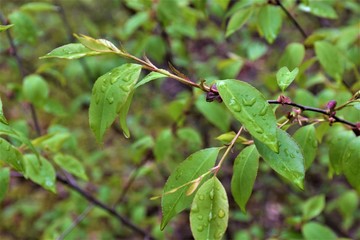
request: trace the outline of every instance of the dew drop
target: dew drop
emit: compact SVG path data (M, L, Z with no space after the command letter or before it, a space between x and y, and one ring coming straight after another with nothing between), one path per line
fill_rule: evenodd
M199 208L197 204L195 203L193 203L191 209L191 211L195 213L199 212Z
M126 82L130 81L131 80L131 76L127 75L129 76L124 77L122 80Z
M255 131L260 134L264 133L263 129L257 126L256 128L255 126Z
M213 200L214 198L214 190L212 190L209 194L210 199Z
M113 84L117 82L118 80L118 78L114 77L116 78L112 78L110 81L111 84ZM111 73L110 72L110 74L111 74Z
M290 153L290 157L293 158L295 158L295 155L292 153Z
M213 218L212 212L210 212L208 218L209 223Z
M204 200L205 198L203 194L200 194L199 196L199 200Z
M101 87L101 91L104 92L105 92L107 87L106 84L103 83Z
M240 112L241 111L241 107L239 103L237 103L235 99L231 99L229 103L229 107L234 111L236 112Z
M204 230L203 226L198 226L197 229L200 233L201 232Z
M53 185L52 181L48 180L46 180L45 183L46 187L47 185L48 187Z
M130 85L120 85L120 87L123 91L127 92L130 91L130 87L131 89Z
M261 116L265 116L265 115L267 111L267 106L265 103L263 107L260 111L259 114Z
M107 97L107 100L109 104L112 104L114 102L114 98L112 97Z
M216 232L214 235L215 239L219 239L223 236L223 232L219 231L220 232Z
M247 99L243 98L245 99L242 99L244 105L247 106L253 106L256 101L256 99L255 98Z
M96 94L95 99L96 104L99 104L101 98L98 94L97 96Z
M199 220L203 220L203 216L202 215L198 215L197 217Z
M218 213L218 217L220 218L224 218L225 217L225 213L221 208Z

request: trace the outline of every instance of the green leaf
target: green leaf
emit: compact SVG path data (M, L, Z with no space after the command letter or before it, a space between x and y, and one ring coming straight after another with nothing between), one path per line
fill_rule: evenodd
M131 16L126 22L123 28L124 33L123 34L127 37L128 37L132 34L140 27L145 23L149 21L149 13L144 11L143 12L139 12Z
M358 210L359 200L359 195L356 191L352 190L350 190L343 193L335 200L337 202L335 202L340 213L342 217L342 227L346 230L348 230L352 225L353 224L356 217L354 213Z
M325 72L338 81L340 81L344 72L344 60L339 51L334 45L326 41L318 41L316 42L315 43L315 51L316 55L319 60L322 67L324 68Z
M307 221L319 215L323 210L325 206L325 196L323 195L318 195L307 200L303 205L302 211L302 215L304 220Z
M155 142L154 149L153 149L156 160L159 163L165 160L166 157L170 156L170 155L173 150L172 146L174 141L171 129L163 129L157 137Z
M56 193L56 184L55 186L56 178L56 173L51 163L41 156L39 160L34 154L26 154L25 156L24 154L25 161L24 161L26 168L26 172L25 176L30 179L34 182L40 185L45 189L52 191L54 193Z
M26 170L25 169L23 158L21 153L14 147L8 142L2 138L0 138L0 161L2 161L9 164L11 166L17 171L21 173L22 173Z
M228 37L241 28L247 21L251 16L253 12L253 8L252 7L248 7L250 8L241 9L235 13L231 16L229 22L227 26L226 33L226 37Z
M40 57L40 59L51 58L75 59L77 59L86 56L98 55L102 53L98 52L97 52L90 49L86 47L80 43L71 43L57 48L48 53L44 56Z
M235 160L233 168L233 174L231 182L231 191L234 198L236 202L239 206L243 212L246 212L246 205L251 195L254 184L257 174L259 163L259 154L256 149L255 145L251 145L242 150Z
M0 25L0 32L4 31L14 26L14 24L9 24L11 25Z
M288 68L286 67L282 67L282 68L278 70L277 75L276 73L277 82L281 90L283 91L293 82L297 75L299 71L299 70L297 67L290 72Z
M32 44L36 42L37 38L37 30L35 25L32 19L26 14L20 11L15 11L9 15L10 22L14 25L13 29L12 30L14 34L14 38L16 41L28 43Z
M127 117L133 97L134 93L134 90L132 90L127 99L125 103L121 108L120 112L119 113L119 120L120 126L123 131L123 135L127 138L130 138L130 132L127 125Z
M280 31L282 23L281 9L277 7L269 5L263 5L260 9L258 13L257 20L257 24L258 30L261 35L265 37L265 38L269 43L273 43L277 36Z
M217 239L221 240L227 228L229 215L229 206L226 192L222 184L216 177L212 177L203 184L198 191L192 203L190 214L190 224L192 233L195 240L201 240L205 239L210 240L215 240Z
M330 240L336 240L337 238L336 234L329 228L319 223L314 222L310 222L305 224L304 224L302 228L302 232L305 239L306 240L325 240L323 239Z
M8 124L8 123L4 115L3 110L3 106L1 98L0 99L0 123L7 124Z
M8 189L10 178L10 169L8 168L0 168L0 200L0 204L5 197L6 193Z
M116 46L109 41L105 39L96 39L83 35L76 35L75 33L75 36L80 42L82 44L86 47L92 50L99 52L111 52L122 53Z
M178 188L181 186L199 177L214 167L216 159L218 155L220 148L207 148L196 152L191 155L182 162L169 177L164 187L163 191L164 195L163 195L161 204L162 206L162 216L161 229L164 229L170 220L177 214L185 209L190 206L193 199L194 195L187 196L185 193L188 187ZM175 189L179 188L178 190L172 193L164 194Z
M156 72L152 72L150 73L141 80L135 85L135 88L137 88L151 81L161 78L166 78L167 76L161 73Z
M216 82L217 87L221 97L227 107L237 120L241 122L245 128L249 131L251 135L268 146L274 151L278 152L278 143L276 129L276 119L272 109L263 95L258 90L247 83L237 80L230 79L226 80L220 80Z
M230 126L230 120L231 122L230 116L224 107L218 103L214 102L212 103L206 102L204 96L199 96L201 97L198 97L195 103L196 108L198 109L201 114L203 114L208 121L224 132L228 131Z
M32 103L37 107L42 107L45 103L49 95L49 88L47 82L39 75L34 74L26 76L23 82L23 87L22 89L24 97L26 100Z
M330 143L329 144L329 158L331 166L336 174L340 174L342 171L342 163L343 155L347 154L346 153L345 150L346 148L349 144L355 137L355 135L350 131L346 131L342 132L337 132L331 135Z
M311 165L315 158L318 144L316 138L316 133L314 125L309 125L300 128L294 133L293 137L299 145L303 151L302 150L304 157L305 165L305 169L308 169Z
M50 151L54 153L57 153L71 137L70 133L66 132L58 132L54 133L50 133L42 136L32 141L35 146L39 146L44 149L48 151Z
M230 1L231 0L215 0L216 3L224 10L226 10Z
M305 188L304 187L304 178L305 174L304 163L304 159L300 149L296 142L290 137L288 133L280 129L277 129L278 134L277 134L279 142L279 150L278 154L273 151L267 146L258 140L254 139L255 144L260 154L263 158L270 166L274 170L279 174L297 186L301 189Z
M42 2L30 2L32 3L27 3L21 6L20 9L23 11L35 12L48 11L57 11L58 7L54 5L48 3Z
M287 69L293 69L297 67L299 67L303 60L305 55L305 49L303 44L297 43L292 43L287 46L278 63L278 68L284 67L285 66L289 68Z
M332 19L337 19L338 17L336 12L332 6L328 3L325 1L309 1L309 4L305 5L306 4L300 4L299 7L302 11L307 12L309 12L314 15L320 17Z
M61 167L61 168L78 177L86 181L88 180L83 164L77 159L71 155L57 154L54 156L54 159L55 163Z
M103 137L105 132L115 120L116 116L120 113L127 101L133 89L140 74L141 69L141 65L133 64L126 64L115 68L97 79L93 87L89 112L89 120L90 126L95 135L98 142L102 142Z
M360 137L355 137L346 145L345 146L344 153L341 160L343 172L347 180L354 189L359 193L360 193L360 156L359 152L360 146Z

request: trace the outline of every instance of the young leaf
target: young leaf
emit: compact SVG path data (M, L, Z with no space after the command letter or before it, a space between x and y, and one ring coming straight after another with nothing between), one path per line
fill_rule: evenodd
M0 161L6 162L7 163L11 166L17 171L21 173L22 173L26 170L25 169L23 158L21 153L8 142L5 140L1 138L0 139Z
M207 149L203 149L199 151L192 154L180 164L170 176L167 181L164 187L163 191L164 195L163 195L161 204L162 206L162 216L161 229L164 229L170 220L177 214L182 211L186 208L189 207L195 195L186 196L186 192L189 187L184 187L180 188L179 187L199 177L214 167L215 162L220 149L221 148L209 148ZM164 194L176 188L179 188L178 190L174 192L169 194Z
M4 31L14 26L14 24L9 24L11 25L0 25L0 32Z
M79 35L75 34L75 36L80 42L82 44L86 47L92 50L99 52L116 52L120 53L121 51L114 45L109 41L105 39L96 39L83 35Z
M270 44L273 43L277 36L281 28L282 22L282 13L280 8L273 6L269 5L265 5L260 8L260 9L258 13L257 20L257 24L259 33L265 37L265 38Z
M54 157L54 159L55 163L65 170L74 175L86 181L88 180L83 164L77 159L71 155L57 154Z
M26 172L25 176L30 179L34 182L40 185L45 189L52 191L54 193L56 193L56 184L55 186L56 178L56 174L55 170L52 165L49 161L42 157L41 156L39 160L34 154L26 154L25 156L24 154L25 161L24 161L26 168Z
M344 153L342 156L341 162L343 171L345 176L350 184L351 184L358 193L360 193L360 152L359 154L360 146L360 137L354 137L345 147Z
M240 121L243 125L250 133L253 136L265 144L271 149L276 152L278 151L278 143L276 129L276 119L271 107L267 102L265 98L258 90L247 83L237 80L230 79L226 80L220 80L216 82L217 87L221 97L227 107L238 121Z
M276 73L277 82L281 90L283 91L293 82L297 75L299 71L299 70L297 67L290 72L288 68L286 67L282 67L282 68L278 70L277 75Z
M267 146L263 143L256 139L253 140L260 154L263 158L270 166L274 170L282 176L297 186L301 189L305 188L303 184L305 172L304 163L304 159L300 149L296 142L284 131L280 129L277 129L279 142L279 152L277 153L273 151Z
M345 150L346 148L349 144L355 137L355 135L350 131L346 131L342 132L337 132L336 134L332 134L329 145L329 158L331 166L336 174L340 174L342 171L342 157L346 154Z
M6 193L8 189L10 177L10 169L8 168L0 168L0 200L0 204L5 197Z
M90 49L86 47L80 43L71 43L57 48L48 53L44 56L40 57L40 59L51 58L75 59L77 59L86 56L98 55L102 53L98 52L97 52Z
M7 124L8 124L8 123L4 115L3 111L3 107L1 97L0 100L0 123Z
M315 51L316 55L319 60L321 65L327 73L338 81L341 80L342 76L344 72L344 62L342 56L341 56L339 51L335 46L330 43L326 41L319 41L315 42Z
M210 239L214 240L221 239L225 232L228 224L229 212L229 207L226 192L220 181L216 177L212 177L203 184L198 191L192 203L190 214L190 222L191 230L195 240Z
M319 195L314 197L313 197L308 200L304 203L302 211L302 215L304 220L307 221L319 215L323 210L325 206L325 196L323 195Z
M33 74L31 75L26 76L23 82L23 87L22 89L25 99L29 101L38 107L42 107L45 103L47 99L49 94L49 90L47 82L39 75Z
M255 145L251 145L242 150L240 154L236 157L233 168L233 175L231 181L231 191L234 198L236 202L239 206L243 212L246 212L246 204L250 197L256 177L258 169L259 163L259 154L256 149Z
M304 224L302 228L302 232L305 239L306 240L324 239L329 240L336 240L337 238L336 234L329 228L328 227L316 222L311 222Z
M300 128L294 133L293 137L299 145L303 151L302 150L304 157L305 165L305 169L308 169L311 165L315 158L317 150L317 145L316 134L314 125L309 125Z
M89 120L90 126L96 137L98 142L102 142L103 136L106 131L114 121L116 117L122 110L133 89L140 74L141 69L141 65L133 64L126 64L113 69L109 72L98 78L95 83L92 92L91 101L89 111Z
M228 37L241 28L247 21L251 16L253 12L253 8L252 7L248 7L248 8L241 9L232 15L227 26L226 33L226 37Z
M135 85L135 88L137 88L151 81L161 78L166 78L167 76L161 73L156 72L152 72L150 73L141 80Z
M303 44L297 43L292 43L287 46L278 63L278 67L280 68L284 66L288 67L288 69L293 69L297 67L299 67L303 60L305 55L305 49Z

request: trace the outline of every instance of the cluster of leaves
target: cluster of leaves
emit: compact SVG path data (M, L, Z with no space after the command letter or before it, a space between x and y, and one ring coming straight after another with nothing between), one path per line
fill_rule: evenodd
M73 59L91 56L104 60L104 70L96 60L87 62L92 70L88 74L96 74L96 69L102 73L92 85L92 94L81 93L70 106L70 113L66 113L65 105L49 96L55 90L43 76L53 78L62 86L68 86L65 78L53 66L44 64L38 67L36 72L23 77L22 85L9 85L5 88L18 93L18 101L28 101L30 110L52 114L57 119L72 123L72 117L78 113L82 104L89 104L88 117L90 127L98 143L109 147L107 133L117 118L124 136L129 139L131 130L136 140L131 146L131 157L134 163L147 162L148 151L152 152L156 161L149 169L142 165L142 171L154 171L154 167L163 164L172 171L161 193L162 217L160 226L163 231L173 217L190 207L190 228L195 239L222 239L229 225L231 201L219 176L226 167L226 161L233 159L230 188L232 197L241 210L245 212L259 172L267 173L269 166L297 193L306 186L305 172L313 167L316 156L328 169L328 176L343 175L354 190L349 190L330 202L327 211L338 210L344 219L343 229L348 230L353 227L355 217L350 214L357 208L360 185L359 151L360 147L359 128L359 71L358 22L350 17L346 25L335 28L321 28L315 31L302 42L288 42L283 53L268 54L268 45L252 36L256 32L270 44L275 44L290 9L314 15L314 19L339 19L334 7L343 8L355 13L359 7L355 2L343 3L336 7L334 2L300 1L240 1L232 4L228 1L186 1L182 2L162 0L156 6L149 1L125 1L124 6L131 13L121 29L112 36L123 41L125 45L118 47L108 40L92 38L84 35L74 35L80 43L71 43L55 48L40 59L56 58ZM10 177L10 167L17 172L48 190L56 192L56 173L54 165L83 180L89 180L84 170L87 165L93 172L93 165L80 162L77 156L93 156L97 153L86 153L87 148L78 146L79 136L73 135L69 128L52 122L44 135L39 127L37 138L32 138L20 124L12 123L5 118L0 100L0 134L6 136L0 139L1 164L0 181L4 187L0 192L0 199L4 198ZM128 116L129 110L133 109L142 90L149 95L156 79L170 78L193 88L191 94L181 95L166 106L167 115L163 121L172 124L165 127L155 118L150 121L159 132L154 139L140 123L147 120L141 112L134 118ZM302 206L302 216L296 215L288 219L290 230L275 233L284 237L297 235L299 226L305 239L314 239L319 236L334 240L337 235L320 221L311 221L325 210L325 196L320 194L309 199ZM21 43L36 43L37 32L27 12L56 11L56 7L46 3L33 3L24 5L9 16L12 25L1 25L1 31L14 31L15 40ZM209 143L202 149L202 137L196 129L185 126L189 118L187 114L194 106L213 126L219 139L226 147L211 147ZM184 44L184 39L213 39L215 45L228 41L229 45L225 59L219 49L213 51L197 49L200 55L219 55L209 60L210 67L200 61L194 61L186 48L197 47ZM135 57L144 50L156 62L171 60L177 66L193 71L195 76L207 79L195 83L170 64L171 72L158 67L145 56L141 58ZM236 79L247 65L254 67L262 58L270 62L275 60L276 64L269 66L266 75L257 74L241 81ZM225 31L221 31L214 21L204 31L199 31L199 24L210 17L228 20ZM175 160L182 157L174 153L177 140L179 149L183 149L185 143L192 154L179 164ZM269 103L288 105L298 102L304 111L289 109L286 116L280 107L272 107ZM207 103L200 91L208 93L208 101L217 100L224 103ZM150 101L163 116L164 104L156 105L156 101ZM237 237L250 237L249 233L239 231ZM154 36L150 34L153 28L159 28L160 33ZM117 57L127 61L120 65L114 61ZM275 102L268 101L267 97L280 97ZM235 44L239 38L244 38L242 46ZM70 86L71 93L79 91L75 86ZM227 148L218 161L218 157L222 148ZM260 84L254 81L249 83L253 77L260 79ZM230 152L234 146L238 149L235 155ZM141 73L143 69L149 73L144 77ZM31 25L34 31L24 31ZM75 74L69 65L70 76ZM261 157L267 165L259 163ZM210 132L210 124L204 130ZM153 196L157 191L149 189ZM157 237L162 234L153 230ZM63 231L64 225L56 231ZM324 113L325 118L316 113ZM292 28L291 33L299 30ZM341 206L348 201L347 207Z

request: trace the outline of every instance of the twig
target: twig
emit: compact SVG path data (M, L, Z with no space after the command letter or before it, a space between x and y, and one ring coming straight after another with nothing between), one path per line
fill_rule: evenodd
M308 36L304 30L297 21L284 6L281 2L280 0L275 0L276 4L284 11L294 25L300 32L304 38L307 38Z
M62 184L66 185L72 189L77 192L83 197L95 206L96 206L104 210L113 216L127 227L134 231L136 233L142 236L146 239L150 240L154 239L156 239L152 236L146 231L140 228L132 222L127 218L118 213L116 210L108 206L104 203L99 200L86 192L76 184L69 182L64 178L58 175L57 176L57 181L62 183Z

